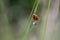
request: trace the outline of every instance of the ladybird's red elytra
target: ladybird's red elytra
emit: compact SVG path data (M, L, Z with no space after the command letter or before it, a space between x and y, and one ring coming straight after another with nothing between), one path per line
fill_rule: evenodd
M35 14L33 14L33 19L34 21L38 21L39 20L39 16Z

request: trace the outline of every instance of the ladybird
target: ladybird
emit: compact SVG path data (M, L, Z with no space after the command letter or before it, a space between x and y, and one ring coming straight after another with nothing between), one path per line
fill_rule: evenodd
M39 16L35 14L33 14L33 19L34 21L38 21L39 20Z
M39 16L37 11L36 13L34 13L32 17L33 19L33 24L36 25L39 20Z

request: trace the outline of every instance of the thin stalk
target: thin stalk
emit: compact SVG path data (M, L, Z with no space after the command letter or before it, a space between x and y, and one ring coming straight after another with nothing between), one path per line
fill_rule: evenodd
M46 32L47 25L48 21L48 14L50 13L48 13L50 9L50 0L49 0L48 5L48 9L46 15L46 22L43 29L44 30L42 36L42 40L45 40Z
M26 25L22 34L22 40L25 40L28 34L32 21L32 15L35 10L37 10L37 8L39 4L40 0L38 0L38 2L36 2L36 0L35 1L35 3L34 4L31 12L27 22Z

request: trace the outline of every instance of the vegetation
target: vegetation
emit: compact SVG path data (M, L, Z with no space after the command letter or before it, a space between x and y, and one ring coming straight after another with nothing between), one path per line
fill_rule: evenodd
M0 40L60 40L60 38L59 37L60 35L59 34L60 32L59 32L59 27L60 25L59 25L60 23L59 23L60 21L59 20L60 20L59 16L60 17L60 15L58 15L58 13L60 13L59 10L57 11L57 9L60 9L60 7L59 7L58 3L56 3L56 0L54 1L53 0L46 0L45 2L44 0L0 0ZM37 22L37 25L33 25L33 19L32 19L32 16L36 11L38 11L39 17L40 18L39 21ZM55 12L53 9L57 8L56 11L57 13L53 14ZM53 16L50 16L50 14L52 13ZM51 33L48 32L48 31L51 30ZM56 6L57 5L57 7L54 7L54 5ZM56 15L57 14L57 17L53 15ZM49 24L52 24L51 26ZM56 3L56 5L54 3ZM53 11L51 12L51 10ZM51 20L49 20L50 18ZM51 22L53 20L53 22ZM48 24L49 26L47 26ZM49 29L49 30L46 29ZM54 19L54 18L56 18ZM55 25L53 26L53 25ZM49 27L47 28L47 27ZM49 35L47 36L47 35ZM58 0L59 1L59 0ZM50 17L51 17L51 18ZM52 19L53 18L53 19ZM58 21L57 20L58 20ZM51 22L51 23L50 23ZM54 22L54 23L53 22ZM52 24L53 23L53 24ZM52 26L52 27L51 26ZM51 28L50 27L51 27ZM49 28L50 28L50 29ZM57 34L58 34L58 35ZM50 36L51 35L51 36ZM57 36L57 37L56 37Z

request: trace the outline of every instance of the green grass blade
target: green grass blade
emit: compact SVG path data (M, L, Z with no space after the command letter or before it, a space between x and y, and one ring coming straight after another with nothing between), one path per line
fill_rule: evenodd
M32 21L32 15L34 11L36 11L38 6L40 2L40 0L38 0L38 2L35 1L34 5L33 6L32 10L28 19L26 25L22 34L22 39L20 40L25 40L28 34Z
M46 30L47 26L46 28L48 20L48 16L50 8L50 0L49 0L48 5L48 9L46 15L46 22L43 29L44 30L42 36L42 40L45 40Z

